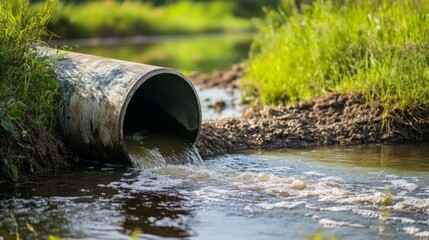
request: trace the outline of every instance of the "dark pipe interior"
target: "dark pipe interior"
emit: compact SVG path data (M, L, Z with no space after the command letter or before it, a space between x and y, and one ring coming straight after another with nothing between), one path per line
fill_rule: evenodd
M194 142L197 136L200 118L200 113L198 99L192 88L187 81L176 75L167 73L163 73L152 77L144 82L132 97L126 110L124 122L124 134L128 134L136 132L145 131L160 133L182 137L190 142Z

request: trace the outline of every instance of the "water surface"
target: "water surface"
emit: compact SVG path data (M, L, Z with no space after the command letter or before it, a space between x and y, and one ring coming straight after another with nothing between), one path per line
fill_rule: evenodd
M21 188L2 188L0 197L0 236L8 240L15 234L14 225L10 213L16 217L21 235L27 238L32 235L25 226L29 222L41 237L50 234L71 239L127 239L136 228L143 230L140 239L303 239L322 230L327 235L334 235L342 239L417 239L429 237L429 156L428 145L422 145L370 145L346 147L334 147L264 152L250 152L220 156L205 161L203 165L168 165L150 170L126 169L113 166L96 165L84 166L72 172L61 173L55 178L38 182Z
M153 41L145 42L136 42L139 44L131 44L128 40L122 43L120 39L116 39L114 44L106 46L94 45L96 46L74 46L73 51L106 57L147 64L177 69L186 73L193 72L202 72L209 73L215 70L224 70L229 68L232 64L237 63L247 58L252 36L252 33L238 33L236 34L218 34L204 35L176 36L157 38ZM79 42L74 43L79 45Z

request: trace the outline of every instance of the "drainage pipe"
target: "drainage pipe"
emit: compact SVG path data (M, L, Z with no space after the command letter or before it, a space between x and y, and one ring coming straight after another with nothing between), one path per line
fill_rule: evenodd
M191 143L195 143L199 134L201 123L201 109L197 94L192 84L184 75L173 69L130 62L71 52L60 51L48 48L41 50L42 54L47 56L54 61L54 68L62 100L59 111L59 126L67 145L84 157L117 163L130 164L130 159L126 150L124 134L142 131L160 132L182 137Z

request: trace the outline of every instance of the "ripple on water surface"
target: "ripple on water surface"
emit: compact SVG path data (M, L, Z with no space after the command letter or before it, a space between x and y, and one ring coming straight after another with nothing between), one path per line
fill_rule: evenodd
M367 149L359 147L323 148L269 152L257 152L222 156L208 160L203 164L168 165L146 170L128 170L112 168L101 171L97 168L62 175L61 180L45 181L14 193L0 196L0 219L7 219L0 222L0 236L12 236L15 230L8 214L13 211L19 223L31 223L39 233L75 238L125 239L137 227L143 230L142 239L170 238L205 239L285 239L302 239L323 229L327 235L335 234L341 239L362 239L366 238L409 239L427 238L429 230L429 155L424 151L414 154L424 148L409 146L405 149L411 154L394 154L390 156L395 165L376 166L372 161L381 162L389 158L384 147L371 146ZM20 228L25 233L25 225ZM400 164L402 158L406 163Z

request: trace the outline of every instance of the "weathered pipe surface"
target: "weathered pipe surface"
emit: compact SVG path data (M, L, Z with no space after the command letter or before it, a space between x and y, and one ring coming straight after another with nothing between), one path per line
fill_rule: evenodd
M70 52L60 52L60 57L57 56L58 50L54 49L42 49L41 53L53 59L55 63L54 68L57 75L62 101L59 113L59 124L66 143L82 157L126 164L130 163L125 144L124 134L143 131L158 132L182 137L190 142L195 143L199 134L201 123L201 113L200 104L195 89L187 78L177 71L172 69L106 58Z

